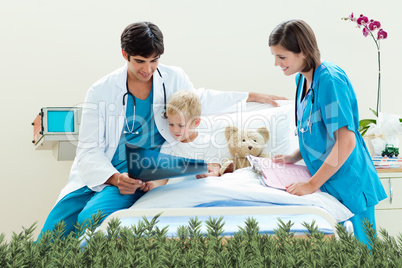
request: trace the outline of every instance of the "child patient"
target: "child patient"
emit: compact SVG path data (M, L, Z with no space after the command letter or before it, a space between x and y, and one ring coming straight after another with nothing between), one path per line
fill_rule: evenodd
M219 176L220 164L220 150L214 146L213 140L211 136L204 133L200 133L195 129L200 125L201 117L201 105L200 98L194 92L181 90L175 93L169 100L166 111L168 116L169 130L176 140L176 142L170 144L166 141L162 146L159 152L187 158L206 160L209 173L197 175L196 178L201 178L209 176Z

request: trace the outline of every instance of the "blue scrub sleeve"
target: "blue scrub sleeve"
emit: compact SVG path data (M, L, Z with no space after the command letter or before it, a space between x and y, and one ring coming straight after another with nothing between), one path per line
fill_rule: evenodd
M355 132L356 128L354 121L353 107L352 103L355 99L353 90L346 76L340 77L336 75L331 75L327 73L322 75L319 80L318 95L317 101L319 102L322 118L327 129L328 135L335 141L334 132L342 127L347 126L349 130Z

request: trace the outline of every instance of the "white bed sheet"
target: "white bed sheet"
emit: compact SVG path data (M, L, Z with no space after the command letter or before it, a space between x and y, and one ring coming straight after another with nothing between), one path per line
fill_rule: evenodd
M231 173L225 174L220 177L210 177L202 179L188 179L179 183L175 183L164 185L150 191L138 200L130 209L172 208L188 208L216 201L230 200L249 201L264 202L282 205L318 206L326 210L339 222L343 222L353 216L349 209L344 206L335 198L327 193L319 192L303 196L298 196L292 195L284 191L263 186L255 173L249 168L244 168Z

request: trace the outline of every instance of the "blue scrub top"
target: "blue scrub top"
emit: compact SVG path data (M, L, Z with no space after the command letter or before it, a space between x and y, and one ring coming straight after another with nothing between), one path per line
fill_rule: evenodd
M126 110L126 117L118 147L111 161L113 166L121 173L127 172L126 149L124 144L129 143L147 149L160 150L160 146L164 143L165 140L159 132L154 119L153 105L153 86L148 97L144 101L135 97L135 108L133 99L131 95L127 95Z
M320 189L332 195L351 210L353 214L358 214L377 204L387 196L380 181L364 141L358 130L359 124L358 104L354 90L345 72L334 64L325 61L315 70L312 88L303 98L304 79L303 75L298 89L297 104L297 111L299 146L301 154L311 174L314 175L321 166L331 151L335 143L334 132L345 126L351 131L355 133L356 145L350 156L342 166ZM310 116L312 124L309 128L307 123ZM298 82L300 74L295 78ZM314 104L311 103L314 94Z

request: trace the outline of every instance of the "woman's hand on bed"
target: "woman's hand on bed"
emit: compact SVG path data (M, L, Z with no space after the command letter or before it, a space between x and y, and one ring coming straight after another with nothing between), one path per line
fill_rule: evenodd
M202 174L196 175L196 178L199 179L211 176L220 176L220 171L221 165L217 163L210 163L206 165L209 172L205 174Z
M311 194L317 191L317 190L313 184L309 182L298 182L300 183L295 183L290 185L286 188L286 192L287 192L294 195L300 196L304 195Z
M286 155L278 154L280 155L275 155L272 159L273 162L279 163L290 164L294 164L295 162L292 156L290 155Z
M273 162L280 163L289 164L293 164L301 160L302 160L302 155L301 157L300 149L295 150L292 154L288 155L279 154L274 156L272 159Z
M139 189L143 191L146 192L147 192L157 187L164 185L168 182L168 179L164 179L166 180L158 180L145 182L142 188Z
M279 106L278 105L276 101L277 100L287 100L287 98L278 96L265 94L261 93L250 92L248 97L247 102L252 102L267 103L272 105L275 107Z

